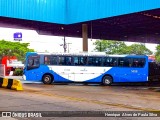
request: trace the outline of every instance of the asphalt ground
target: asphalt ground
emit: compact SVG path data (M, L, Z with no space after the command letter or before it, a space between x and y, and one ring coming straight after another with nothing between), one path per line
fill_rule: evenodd
M73 111L71 112L80 111L113 111L117 112L124 111L129 111L133 112L142 111L160 111L160 84L156 82L156 83L148 84L134 83L130 84L126 83L127 84L115 84L111 86L102 86L98 84L90 84L86 85L82 84L59 84L45 85L41 83L27 82L22 80L24 91L18 91L2 88L0 88L0 94L1 98L0 107L0 111L21 111L21 112L25 111L29 112L30 111L61 111ZM28 120L32 119L34 120L45 119L49 120L60 119L85 119L89 120L94 119L121 120L130 120L134 119L138 120L141 119L148 120L153 119L157 120L160 119L159 117L104 117L83 117L83 115L78 117L64 117L63 113L61 117L56 117L28 118L14 117L16 118L5 118L9 120L21 120L23 119ZM1 118L0 119L5 119Z

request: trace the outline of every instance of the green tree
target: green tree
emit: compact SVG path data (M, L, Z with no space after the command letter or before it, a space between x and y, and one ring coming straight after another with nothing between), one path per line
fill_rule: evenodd
M22 62L25 58L26 51L27 52L32 52L35 50L31 49L28 48L29 44L29 43L12 42L10 41L0 40L0 58L2 58L4 56L15 56L19 59L17 60L22 60Z
M144 55L142 54L146 55L150 55L154 53L151 51L147 48L146 48L144 44L133 44L129 46L128 47L128 51L130 51L130 54L135 54Z
M93 44L96 46L95 49L96 51L100 51L105 52L108 54L126 54L127 52L127 48L126 50L127 46L124 42L115 41L107 40L98 40Z
M151 52L150 50L146 48L144 44L133 44L129 46L128 46L123 42L119 41L105 40L98 40L93 44L97 47L95 47L95 51L99 51L106 52L106 54L139 54L139 55L143 54L148 55L152 54L152 50Z
M157 62L160 62L160 45L157 45L156 48L155 57Z

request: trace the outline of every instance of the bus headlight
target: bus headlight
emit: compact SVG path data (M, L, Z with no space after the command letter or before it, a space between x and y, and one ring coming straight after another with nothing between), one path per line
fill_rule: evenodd
M26 76L24 74L23 76L23 80L26 80Z

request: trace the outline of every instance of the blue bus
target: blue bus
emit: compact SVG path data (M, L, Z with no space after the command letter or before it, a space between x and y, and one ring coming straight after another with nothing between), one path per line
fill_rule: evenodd
M148 80L148 56L144 55L109 55L103 54L89 53L43 53L29 52L26 54L26 58L24 70L24 74L23 76L24 80L42 82L45 84L48 84L61 82L65 83L69 82L94 83L101 83L104 85L111 85L112 83L125 82L147 82Z

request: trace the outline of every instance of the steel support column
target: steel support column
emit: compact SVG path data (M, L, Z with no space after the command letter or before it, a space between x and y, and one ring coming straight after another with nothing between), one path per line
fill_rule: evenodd
M82 30L83 44L83 51L88 51L88 28L87 24L82 24Z

